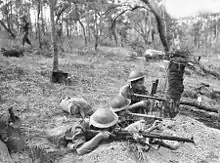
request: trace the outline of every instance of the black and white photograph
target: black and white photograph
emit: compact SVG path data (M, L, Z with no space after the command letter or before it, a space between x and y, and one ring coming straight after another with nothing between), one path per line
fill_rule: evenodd
M220 163L220 0L0 0L0 163Z

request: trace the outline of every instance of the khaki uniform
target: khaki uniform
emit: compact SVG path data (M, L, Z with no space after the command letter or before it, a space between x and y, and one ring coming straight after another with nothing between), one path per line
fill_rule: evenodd
M28 37L29 32L28 34L28 32L30 24L27 22L23 24L22 29L23 34L22 37L22 45L24 45L26 43L32 46L32 45Z
M141 94L148 95L148 90L147 92L146 87L143 86L143 88L140 92L140 90L136 90L132 89L130 85L128 84L129 85L125 85L120 88L119 93L121 95L126 98L130 99L131 100L131 104L133 104L142 100L146 100L146 99L139 97L137 97L131 94L137 93L135 94Z
M64 139L66 140L68 145L70 145L73 150L75 150L85 143L85 142L90 140L98 133L94 133L90 131L87 131L91 129L88 123L87 125L83 120L81 120L75 124L72 128L68 129L65 133ZM145 129L145 123L142 119L141 121L138 121L130 125L123 129L130 131L131 132L137 132L141 130ZM116 127L119 127L117 124Z
M131 100L131 104L130 102L131 105L135 103L139 102L143 100L146 100L146 98L138 97L133 95L135 92L135 94L139 94L148 95L148 90L147 92L146 87L143 86L143 89L141 91L139 90L132 89L130 85L128 84L129 85L125 85L121 87L119 91L119 95L120 95ZM135 109L138 110L134 112L144 113L143 110L147 108L141 108L139 109ZM149 104L150 106L150 103Z

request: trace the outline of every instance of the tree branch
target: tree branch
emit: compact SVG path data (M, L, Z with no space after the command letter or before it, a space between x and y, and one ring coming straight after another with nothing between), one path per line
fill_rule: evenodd
M0 20L0 23L9 34L15 39L16 38L15 34L11 31L11 29L6 26L2 20Z
M169 52L170 48L168 44L167 38L166 38L165 34L165 30L163 24L162 19L159 14L158 14L154 8L149 2L148 0L142 0L149 8L154 15L157 23L157 26L160 38L165 51L167 53Z
M69 6L68 4L64 4L61 8L62 9L58 10L58 12L56 14L57 18L56 16L56 24L57 24L62 14Z
M113 19L110 29L114 29L114 28L116 24L117 19L126 12L129 11L133 11L137 9L142 8L148 10L146 7L142 6L135 6L135 7L128 9L125 10L120 13Z

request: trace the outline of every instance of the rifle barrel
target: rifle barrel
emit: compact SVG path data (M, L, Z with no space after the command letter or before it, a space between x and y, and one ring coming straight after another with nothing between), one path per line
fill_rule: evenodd
M145 98L157 100L162 101L166 101L166 99L165 98L153 96L149 95L137 94L132 94L135 96Z
M158 120L162 120L166 118L160 117L158 117L154 115L141 114L137 113L128 113L128 115L136 116L141 117L150 118Z
M150 133L143 133L141 134L145 137L159 139L168 140L175 141L179 141L186 142L195 143L193 137L189 138L186 138L174 136L170 136L158 134Z

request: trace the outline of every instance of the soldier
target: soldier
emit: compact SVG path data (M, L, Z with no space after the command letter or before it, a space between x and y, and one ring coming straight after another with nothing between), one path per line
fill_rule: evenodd
M27 21L26 18L26 16L24 15L20 17L22 22L21 33L23 34L22 37L22 45L24 46L25 43L29 44L31 47L32 49L33 47L28 37L30 25Z
M65 97L65 98L61 100L60 105L61 109L64 110L64 111L76 116L80 116L84 119L85 117L90 116L93 112L93 110L91 106L86 100L82 98L72 97Z
M122 96L117 96L111 100L111 109L119 116L119 120L118 125L126 130L130 132L135 132L144 131L153 132L151 131L166 133L171 135L175 135L174 131L166 129L162 129L163 124L162 123L162 122L152 120L146 121L142 119L143 120L139 120L133 123L129 123L128 119L129 120L131 120L133 117L127 115L128 112L129 114L129 108L130 100L125 98ZM158 144L167 148L175 150L176 149L180 146L180 143L171 141L153 139L148 141L152 144ZM134 135L135 139L142 139L144 138L137 135Z
M144 113L145 115L148 111L149 113L150 104L151 103L147 100L140 97L137 97L133 95L134 93L139 94L143 94L148 95L148 91L146 89L144 85L144 80L145 76L144 73L138 70L133 70L129 75L128 80L128 84L120 88L119 94L126 98L130 99L131 101L130 106L130 110L132 110L132 112Z
M97 147L98 147L101 142L106 140L110 140L111 137L115 137L112 135L112 131L117 128L121 128L118 125L118 114L114 113L112 109L108 109L100 108L95 111L90 117L91 118L86 118L80 121L62 133L60 133L53 138L50 135L50 140L54 143L59 143L59 147L60 146L68 147L71 150L76 152L78 155L82 155L90 152L96 148ZM149 140L140 136L138 132L136 131L149 131L149 132L158 128L157 123L156 121L151 127L147 128L146 123L143 119L132 124L123 129L129 132L137 132L132 134L133 139L139 141L137 140L142 140L142 142L147 144ZM165 144L163 141L157 140L151 140L152 143L160 144L162 146L173 149L177 149L179 147L175 144L171 144L173 143L172 141L169 145L170 141L169 141ZM54 139L58 138L58 142ZM120 140L125 138L122 137L121 136Z
M95 111L90 117L91 118L86 118L82 120L75 124L64 132L64 134L60 133L57 135L52 136L48 137L51 142L57 142L59 147L63 146L68 148L76 152L77 154L82 155L90 152L97 147L103 140L108 140L111 136L115 137L110 133L116 128L120 128L118 125L118 115L111 110L113 109L108 109L100 108ZM133 139L138 139L137 134L133 134ZM133 131L134 127L128 127L124 129L130 129L130 131ZM58 138L58 141L55 140ZM48 132L49 136L50 132Z
M130 103L131 103L131 100L124 97L120 95L117 95L117 96L112 99L111 98L110 106L114 113L115 112L119 117L118 125L123 128L128 126L129 124L134 122L132 118L131 120L131 117L127 115Z
M82 155L87 153L90 152L97 147L102 140L108 140L111 134L110 133L112 130L117 124L118 120L118 116L110 109L105 109L101 108L99 109L98 109L88 118L81 120L76 124L65 132L64 136L61 136L59 141L63 143L64 142L66 143L62 144L75 151L76 151L77 154ZM91 132L91 130L97 131L101 131L99 132Z

